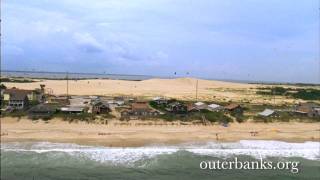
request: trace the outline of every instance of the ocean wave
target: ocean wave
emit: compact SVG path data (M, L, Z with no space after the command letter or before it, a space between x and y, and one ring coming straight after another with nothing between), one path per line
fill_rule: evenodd
M176 153L182 151L190 152L196 155L202 155L220 158L226 158L234 156L244 155L251 156L255 158L280 157L299 157L307 159L320 161L320 154L319 150L320 146L320 142L291 143L278 141L248 140L240 140L242 141L231 143L219 143L215 142L199 143L186 143L173 146L163 145L152 145L141 147L126 147L122 148L95 146L88 146L66 143L35 142L25 143L5 143L1 144L1 150L5 152L13 151L16 152L52 153L57 152L62 152L71 155L89 159L95 161L105 163L109 162L115 164L128 164L147 159L153 158L159 155Z

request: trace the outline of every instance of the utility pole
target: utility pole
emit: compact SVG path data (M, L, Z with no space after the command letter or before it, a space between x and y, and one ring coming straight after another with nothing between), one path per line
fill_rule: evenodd
M196 81L196 102L198 99L198 78Z
M67 85L67 99L69 99L69 82L68 71L66 75Z
M273 99L273 103L275 107L275 87L273 85L272 87L273 91L272 89Z

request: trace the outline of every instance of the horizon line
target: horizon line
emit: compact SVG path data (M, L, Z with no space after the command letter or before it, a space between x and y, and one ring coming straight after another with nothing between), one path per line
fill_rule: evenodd
M180 78L192 78L208 80L214 80L232 82L239 82L246 83L251 84L249 83L260 84L297 84L316 85L320 85L320 83L315 83L295 82L282 82L263 80L254 80L234 79L227 79L207 78L203 77L187 76L179 76L175 77L171 76L158 76L152 75L132 74L127 74L107 73L102 73L82 72L74 72L64 71L66 72L60 71L52 71L34 70L0 70L0 73L5 72L9 72L28 73L39 73L39 74L43 73L54 74L54 73L59 74L73 74L92 75L101 75L120 76L135 76L140 77L159 78L171 79Z

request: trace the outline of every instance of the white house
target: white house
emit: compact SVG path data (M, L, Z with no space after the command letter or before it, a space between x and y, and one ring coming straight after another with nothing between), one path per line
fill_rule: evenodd
M208 105L208 110L213 111L219 111L223 109L223 107L217 104L212 104Z
M262 112L261 112L257 114L264 117L268 117L271 116L275 114L275 111L270 109L266 109Z
M207 109L207 104L206 104L202 102L196 102L198 103L194 103L195 108L199 110L202 109Z

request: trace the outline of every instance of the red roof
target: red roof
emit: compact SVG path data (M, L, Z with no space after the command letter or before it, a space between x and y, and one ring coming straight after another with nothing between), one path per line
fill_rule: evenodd
M147 102L136 102L138 103L133 103L132 106L132 110L149 110L149 106Z
M229 110L233 110L240 107L240 105L238 104L230 104L227 106L225 106L225 109Z

